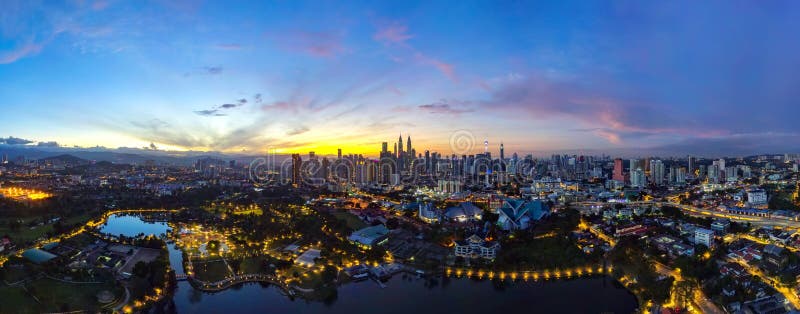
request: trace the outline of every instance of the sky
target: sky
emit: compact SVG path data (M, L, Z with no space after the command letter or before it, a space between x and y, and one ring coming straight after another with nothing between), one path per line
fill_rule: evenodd
M265 151L335 153L338 147L346 153L376 154L382 141L396 142L399 135L411 136L415 149L452 153L481 152L486 139L494 152L502 141L507 152L540 153L575 151L654 150L681 153L800 153L800 1L185 1L116 1L112 0L32 1L0 0L0 137L0 143L18 142L46 146L153 147L159 149L253 153Z

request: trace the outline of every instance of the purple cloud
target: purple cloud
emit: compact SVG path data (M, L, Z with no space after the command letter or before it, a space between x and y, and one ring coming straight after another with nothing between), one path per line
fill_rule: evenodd
M335 32L316 32L295 30L282 33L268 33L266 36L280 48L293 52L298 52L317 57L323 57L327 58L339 55L346 51L343 43L344 39L344 34Z
M434 103L421 105L418 108L429 113L438 114L452 114L456 115L464 113L473 112L474 108L471 107L471 103L463 101L441 99L440 101Z
M387 25L383 27L379 28L373 36L373 39L386 45L397 44L405 44L405 42L415 36L408 34L408 27L405 25L397 23L392 23L391 25Z
M0 64L9 64L15 62L20 59L39 53L43 47L43 45L34 43L27 43L10 51L0 52Z

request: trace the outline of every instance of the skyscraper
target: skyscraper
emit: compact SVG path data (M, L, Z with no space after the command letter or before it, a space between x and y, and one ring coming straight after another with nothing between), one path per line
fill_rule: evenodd
M302 179L301 176L302 159L300 155L301 154L292 154L292 183L295 187L300 185Z
M342 152L341 148L338 148L337 150L337 154L338 158L336 159L342 159Z
M624 182L625 180L624 174L623 171L623 163L622 159L618 158L614 160L614 167L612 179L618 181Z
M644 187L646 184L646 178L643 170L639 167L635 168L637 169L631 171L630 174L631 186L636 187Z
M410 134L407 139L407 147L406 152L410 154L411 154L412 150L412 148L411 139ZM412 157L414 156L412 155L411 155Z
M501 141L500 148L500 159L503 160L504 160L504 145Z
M629 164L629 173L632 173L635 169L640 168L641 168L641 166L638 159L630 159Z
M400 135L398 141L397 149L398 151L397 157L400 158L402 157L403 153L403 148L402 135Z
M382 142L382 148L381 153L384 154L388 153L388 143L386 142Z
M653 183L657 185L662 185L665 173L664 163L660 160L650 160L650 173Z

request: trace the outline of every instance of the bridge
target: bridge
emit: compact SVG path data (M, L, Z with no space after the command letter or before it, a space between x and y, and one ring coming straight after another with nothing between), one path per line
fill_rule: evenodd
M285 283L276 278L275 276L263 274L244 274L228 277L215 282L208 282L200 280L194 277L189 277L187 278L193 285L197 289L211 292L224 290L236 284L250 282L266 282L275 285L283 290L290 295L294 295L294 291Z

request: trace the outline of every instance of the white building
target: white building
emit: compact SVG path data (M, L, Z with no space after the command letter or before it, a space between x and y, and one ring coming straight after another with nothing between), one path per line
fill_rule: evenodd
M713 240L714 238L714 232L711 230L703 228L696 228L694 234L694 240L695 244L700 244L704 245L709 248L712 248L714 244Z
M430 224L437 223L440 221L440 214L438 210L430 203L419 203L418 217L423 221Z
M457 180L438 180L437 185L437 191L443 194L453 194L462 192L462 183Z
M758 207L764 206L768 204L768 199L766 191L762 189L753 189L747 191L747 201L749 206Z
M473 259L473 258L494 259L501 245L495 241L486 241L482 238L476 235L473 235L462 241L455 241L454 254L461 257Z
M646 184L646 178L644 172L641 168L636 168L635 170L631 172L630 177L631 182L631 186L640 188L645 186Z
M657 185L663 185L664 178L665 174L665 170L664 166L663 161L659 160L650 160L650 173L652 178L652 182Z

